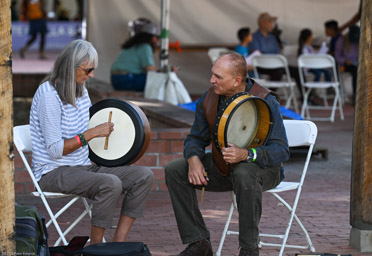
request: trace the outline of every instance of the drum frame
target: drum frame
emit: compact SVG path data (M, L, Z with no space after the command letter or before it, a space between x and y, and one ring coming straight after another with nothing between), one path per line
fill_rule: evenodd
M254 148L265 144L270 136L272 130L273 120L271 109L267 102L264 99L251 95L247 92L242 92L234 95L226 101L226 107L221 109L218 114L216 118L214 130L214 138L213 142L215 145L218 151L222 154L221 150L228 145L227 136L228 129L227 129L233 115L240 105L244 103L249 100L253 100L256 107L258 119L258 123L250 141L244 148Z
M150 139L150 132L151 134L149 123L147 118L140 108L134 104L130 102L116 99L106 99L93 104L89 110L90 114L90 119L97 112L105 108L117 108L125 112L131 119L136 130L136 134L132 148L122 157L114 160L105 160L100 157L93 152L90 147L88 142L89 150L89 158L98 165L110 167L129 165L133 163L139 159L145 152L148 146Z

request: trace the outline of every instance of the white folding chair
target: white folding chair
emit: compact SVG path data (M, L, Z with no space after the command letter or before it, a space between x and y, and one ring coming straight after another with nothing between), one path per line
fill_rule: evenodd
M336 67L334 59L331 55L325 54L305 54L299 56L298 61L298 65L301 84L303 89L304 99L301 112L301 116L305 119L321 121L329 121L334 122L335 114L338 105L341 120L345 120L344 119L342 104L340 94L338 76L336 71ZM333 88L335 92L334 100L332 106L330 106L326 103L322 106L308 106L308 99L310 94L313 89L323 89L324 91L328 88ZM330 82L326 81L321 81L317 82L311 81L309 82L305 81L304 73L308 69L328 69L332 70L333 81ZM330 117L311 117L309 109L331 110L331 114Z
M220 55L225 54L223 53L228 53L230 50L228 48L222 47L213 47L208 49L208 55L210 58L213 65L214 63Z
M290 147L309 146L305 162L302 171L301 179L297 182L290 182L282 181L277 187L264 192L272 194L276 198L288 209L290 215L284 234L260 234L260 242L259 246L265 246L280 247L279 256L283 255L285 247L290 248L296 248L305 249L310 248L311 252L315 252L315 249L312 243L309 235L306 229L297 215L296 211L303 185L311 157L317 134L317 127L312 121L292 120L284 120L285 127L289 145ZM290 245L286 243L293 223L293 219L295 219L305 235L307 242L307 246L295 245ZM239 232L228 230L234 209L237 209L235 194L232 191L232 197L233 199L225 226L216 255L220 256L226 235L238 235ZM293 203L291 204L285 201L279 194L279 193L296 190L296 195ZM262 239L262 237L266 237L282 239L282 243L265 243Z
M255 78L260 78L260 73L258 72L258 68L271 69L276 69L283 68L285 71L285 80L279 81L271 81L263 79L256 80L259 84L267 88L283 88L286 100L286 104L285 107L288 108L292 106L292 100L293 102L294 108L296 112L299 112L297 101L295 94L295 90L296 83L291 81L291 78L288 66L287 59L283 55L277 54L264 54L260 55L257 55L252 58L252 62Z
M46 192L42 191L36 180L27 160L23 152L32 152L32 146L30 134L30 125L21 125L13 128L13 137L14 143L18 151L29 174L35 187L36 191L31 193L33 196L40 197L50 217L50 219L46 225L47 228L53 223L59 235L59 239L55 242L54 246L60 245L61 240L64 245L67 245L66 235L77 225L84 216L88 214L91 218L91 211L92 205L88 204L86 199L82 197L73 195L69 195L60 193ZM62 231L60 226L57 221L57 218L63 213L79 199L82 199L85 209L77 219L63 232ZM70 201L57 212L54 214L47 200L51 198L63 198L65 197L74 197Z

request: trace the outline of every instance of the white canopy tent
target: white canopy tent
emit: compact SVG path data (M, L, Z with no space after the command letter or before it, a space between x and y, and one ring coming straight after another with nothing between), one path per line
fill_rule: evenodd
M220 45L232 46L237 44L236 31L243 26L249 26L253 32L257 29L257 17L259 13L267 11L272 15L277 16L279 27L282 31L281 39L288 44L296 44L299 31L306 27L312 30L315 37L320 36L324 37L324 21L331 19L335 19L341 24L348 20L351 16L357 12L359 5L359 0L236 0L232 1L220 0L170 0L170 17L169 42L180 40L181 46ZM128 21L141 17L147 18L160 25L161 17L161 0L111 0L107 1L97 0L88 0L88 40L94 44L98 51L100 59L99 67L95 75L98 79L109 82L111 64L120 50L120 46L128 37Z

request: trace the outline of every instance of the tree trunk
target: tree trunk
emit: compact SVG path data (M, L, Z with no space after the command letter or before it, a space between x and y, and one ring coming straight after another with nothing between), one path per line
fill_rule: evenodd
M10 0L1 0L0 3L0 134L0 171L1 175L0 182L0 255L11 255L15 254L14 227L15 218L14 201L14 177L13 154L12 129L13 125L12 121L13 111L13 91L12 87L11 58L12 49L11 40L11 21Z
M372 251L372 240L367 237L372 234L372 50L371 46L372 20L372 0L362 0L361 30L359 48L358 78L355 110L352 167L351 193L350 212L350 224L352 225L351 244L352 245L363 251Z
M352 174L351 213L351 225L360 228L368 226L372 230L372 140L372 60L371 37L372 30L371 21L371 15L372 11L371 0L363 1L361 25L361 35L359 49L358 84L356 99L354 127Z

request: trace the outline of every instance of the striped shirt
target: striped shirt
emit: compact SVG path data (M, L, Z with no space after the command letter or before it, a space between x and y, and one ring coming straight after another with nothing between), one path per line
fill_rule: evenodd
M45 82L40 85L35 94L32 103L30 114L30 131L32 143L32 170L37 181L45 174L60 166L65 166L90 165L91 163L88 157L88 147L81 147L75 151L67 155L63 156L64 140L69 139L87 130L89 119L89 109L91 102L86 87L82 97L76 99L76 108L70 104L66 104L62 102L57 92L49 82Z

